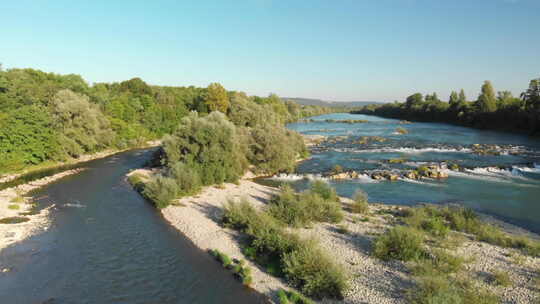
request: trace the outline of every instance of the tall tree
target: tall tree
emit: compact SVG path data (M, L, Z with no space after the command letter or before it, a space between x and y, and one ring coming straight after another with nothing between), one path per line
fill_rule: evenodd
M462 104L466 102L467 101L465 93L463 89L461 89L459 95L459 103Z
M452 91L449 98L449 104L454 107L459 104L459 97L457 92L456 91Z
M229 106L229 100L227 92L220 83L211 83L207 89L207 95L205 99L205 103L210 111L219 111L223 113L226 113Z
M419 105L423 103L423 95L420 93L415 93L415 94L408 96L406 100L406 107L410 109L411 108L414 106Z
M540 78L536 79L534 79L530 81L529 87L526 92L522 93L521 96L525 104L527 111L531 111L540 112Z
M481 112L493 112L497 110L497 103L495 95L495 92L491 82L486 80L482 86L481 90L481 94L480 94L476 103L477 108Z

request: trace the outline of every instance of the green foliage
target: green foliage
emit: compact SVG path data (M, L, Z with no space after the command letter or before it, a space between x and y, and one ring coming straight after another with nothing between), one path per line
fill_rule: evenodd
M193 169L197 172L201 179L202 185L220 184L224 182L232 182L237 180L243 173L247 166L247 161L245 155L245 146L242 148L241 140L237 134L236 127L230 122L226 118L222 113L217 112L213 112L205 117L199 117L196 112L183 119L177 130L170 136L165 139L163 144L167 165L172 168L176 163L180 162Z
M280 223L265 212L257 212L246 200L239 203L229 202L224 206L225 210L223 220L224 224L244 232L250 237L250 246L257 252L257 256L265 256L267 260L277 260L282 273L290 284L297 287L305 294L316 297L324 297L341 298L347 286L344 270L323 252L318 246L314 240L303 240L294 234L285 230Z
M317 194L323 199L327 201L338 202L339 202L339 198L334 188L329 185L329 184L322 180L316 180L311 183L310 190L313 193Z
M314 302L308 298L294 291L286 291L282 289L281 288L278 292L279 303L282 304L314 304Z
M197 193L201 189L202 183L201 178L198 171L194 168L187 165L181 162L173 163L169 168L168 175L175 180L178 187L182 195L189 195Z
M409 296L410 302L420 304L453 304L457 303L470 304L495 304L500 303L500 299L495 295L474 286L468 281L461 279L454 279L440 273L435 274L420 276L416 281L417 287L413 289Z
M223 113L227 113L227 110L229 106L229 99L226 90L218 83L211 83L207 89L207 93L205 97L205 104L210 111L219 111Z
M250 136L248 158L251 164L255 166L257 171L261 173L273 174L279 172L292 172L296 165L296 160L301 157L305 157L308 153L301 136L297 132L291 131L282 126L278 126L269 124L262 124L261 126L253 128L249 131Z
M20 208L21 207L17 204L9 204L8 207L8 209L13 210L19 210Z
M128 177L128 182L132 185L134 189L140 192L142 192L144 189L145 185L145 181L142 175L140 174L133 174L129 176Z
M369 210L367 193L361 190L362 189L357 189L353 197L353 203L351 207L351 211L354 213L363 214L368 212Z
M165 208L170 204L173 199L177 198L180 194L180 190L174 179L160 175L158 175L151 178L146 184L142 193L147 199L154 203L155 206L159 209Z
M328 222L335 223L340 222L343 218L343 214L340 202L338 200L334 190L327 184L321 181L313 182L310 190L299 194L294 192L289 186L284 186L279 195L274 196L271 200L267 210L273 217L286 224L293 227L304 227L314 222Z
M490 81L485 81L481 89L481 94L480 94L476 103L477 108L481 112L493 112L497 110L497 101L495 96L495 92L492 85Z
M529 88L521 94L521 99L514 98L509 91L500 91L496 97L494 87L487 81L483 84L478 99L472 103L468 101L462 88L458 94L453 90L448 103L439 101L434 95L426 95L425 102L420 93L409 96L404 103L389 103L381 105L368 105L357 111L351 112L357 114L368 114L399 119L434 122L446 122L480 128L486 128L516 131L532 134L540 134L540 79L534 79L530 81Z
M49 112L43 106L23 106L10 112L7 117L0 118L0 172L7 172L21 169L24 165L37 164L51 158L55 157L56 153L59 148L58 135L54 130L53 125L53 119Z
M403 226L396 226L388 231L377 239L374 246L374 255L379 258L385 260L396 259L406 261L415 259L419 259L426 254L422 243L424 237L422 233L414 228Z
M508 273L500 270L497 270L493 272L492 277L492 282L496 285L497 285L505 287L511 286L511 284L512 282Z
M91 104L88 97L79 95L69 90L61 90L55 95L50 104L52 113L56 127L60 132L59 141L62 150L68 155L74 157L78 157L85 153L93 152L107 147L111 145L114 139L114 134L107 119L95 104Z

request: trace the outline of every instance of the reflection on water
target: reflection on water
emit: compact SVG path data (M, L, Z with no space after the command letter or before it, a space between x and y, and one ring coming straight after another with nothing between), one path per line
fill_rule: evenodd
M35 193L41 208L54 204L53 223L50 230L0 252L0 266L11 269L8 273L0 273L0 303L100 303L262 303L260 295L245 288L207 254L197 249L165 221L155 209L132 190L123 177L131 169L141 167L151 155L151 150L126 152L106 159L93 161L87 164L88 169L79 174L67 177Z

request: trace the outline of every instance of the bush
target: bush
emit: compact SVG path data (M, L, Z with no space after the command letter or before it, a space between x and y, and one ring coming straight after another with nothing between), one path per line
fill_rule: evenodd
M293 285L298 287L304 293L311 296L319 298L326 297L342 297L342 291L347 287L346 278L343 270L319 249L314 241L305 241L299 248L283 255L284 271L289 282Z
M335 191L327 189L328 185L324 184L325 185L312 187L312 189L299 194L294 192L290 186L284 186L279 195L273 196L267 209L268 213L280 221L292 227L304 227L314 222L327 222L336 223L341 221L344 218L340 202L336 200L324 199L320 192L327 197L333 198ZM316 191L313 190L315 187Z
M144 188L143 195L153 203L159 209L167 207L171 202L171 201L179 196L180 192L175 180L161 175L156 176L151 178Z
M486 291L480 290L471 284L470 281L454 279L442 274L423 275L416 279L416 287L409 292L409 298L412 303L425 304L453 304L457 303L470 304L496 304L500 303L500 299L497 296Z
M404 226L396 226L385 233L376 240L374 250L374 255L379 258L385 260L396 259L406 261L422 258L426 254L422 243L424 238L421 232L413 228Z
M179 188L182 195L191 195L197 193L201 188L201 179L198 172L194 169L181 162L173 163L169 168L168 175L175 180Z
M357 213L362 214L367 213L369 210L368 201L368 197L366 193L360 189L358 189L355 193L353 197L354 203L353 201L352 208L351 208L353 213Z
M324 200L329 201L339 201L339 199L334 188L333 188L327 183L321 180L315 180L315 181L311 183L310 190L313 193L320 195Z
M128 181L136 191L141 192L144 190L145 184L143 177L141 174L133 174L129 176L128 177Z
M243 231L249 236L249 251L253 250L258 262L263 261L271 264L276 262L280 270L272 273L283 273L290 284L297 287L306 294L311 296L341 298L346 287L346 276L343 269L330 258L324 254L313 240L303 241L296 235L284 230L282 224L267 213L256 211L247 201L243 200L239 203L229 202L224 206L223 222L230 227Z
M288 291L288 292L282 289L281 288L278 292L279 303L282 304L314 304L314 302L308 298L294 291Z
M172 168L179 162L196 171L201 180L202 185L220 184L224 182L234 182L241 176L247 167L246 150L245 141L238 135L236 127L220 112L212 112L208 116L200 117L195 112L184 118L176 131L165 139L163 143L165 161L168 167ZM188 184L193 182L191 174L187 180Z
M501 271L497 270L499 271L494 271L492 275L492 282L496 285L506 287L510 286L512 281L511 280L507 272Z

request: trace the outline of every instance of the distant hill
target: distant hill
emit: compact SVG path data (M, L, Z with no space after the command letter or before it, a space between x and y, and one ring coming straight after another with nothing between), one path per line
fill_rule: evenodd
M360 107L371 104L378 104L382 102L366 101L347 101L343 102L337 101L327 101L319 99L301 98L295 98L285 97L282 99L292 101L302 105L311 105L331 107Z

